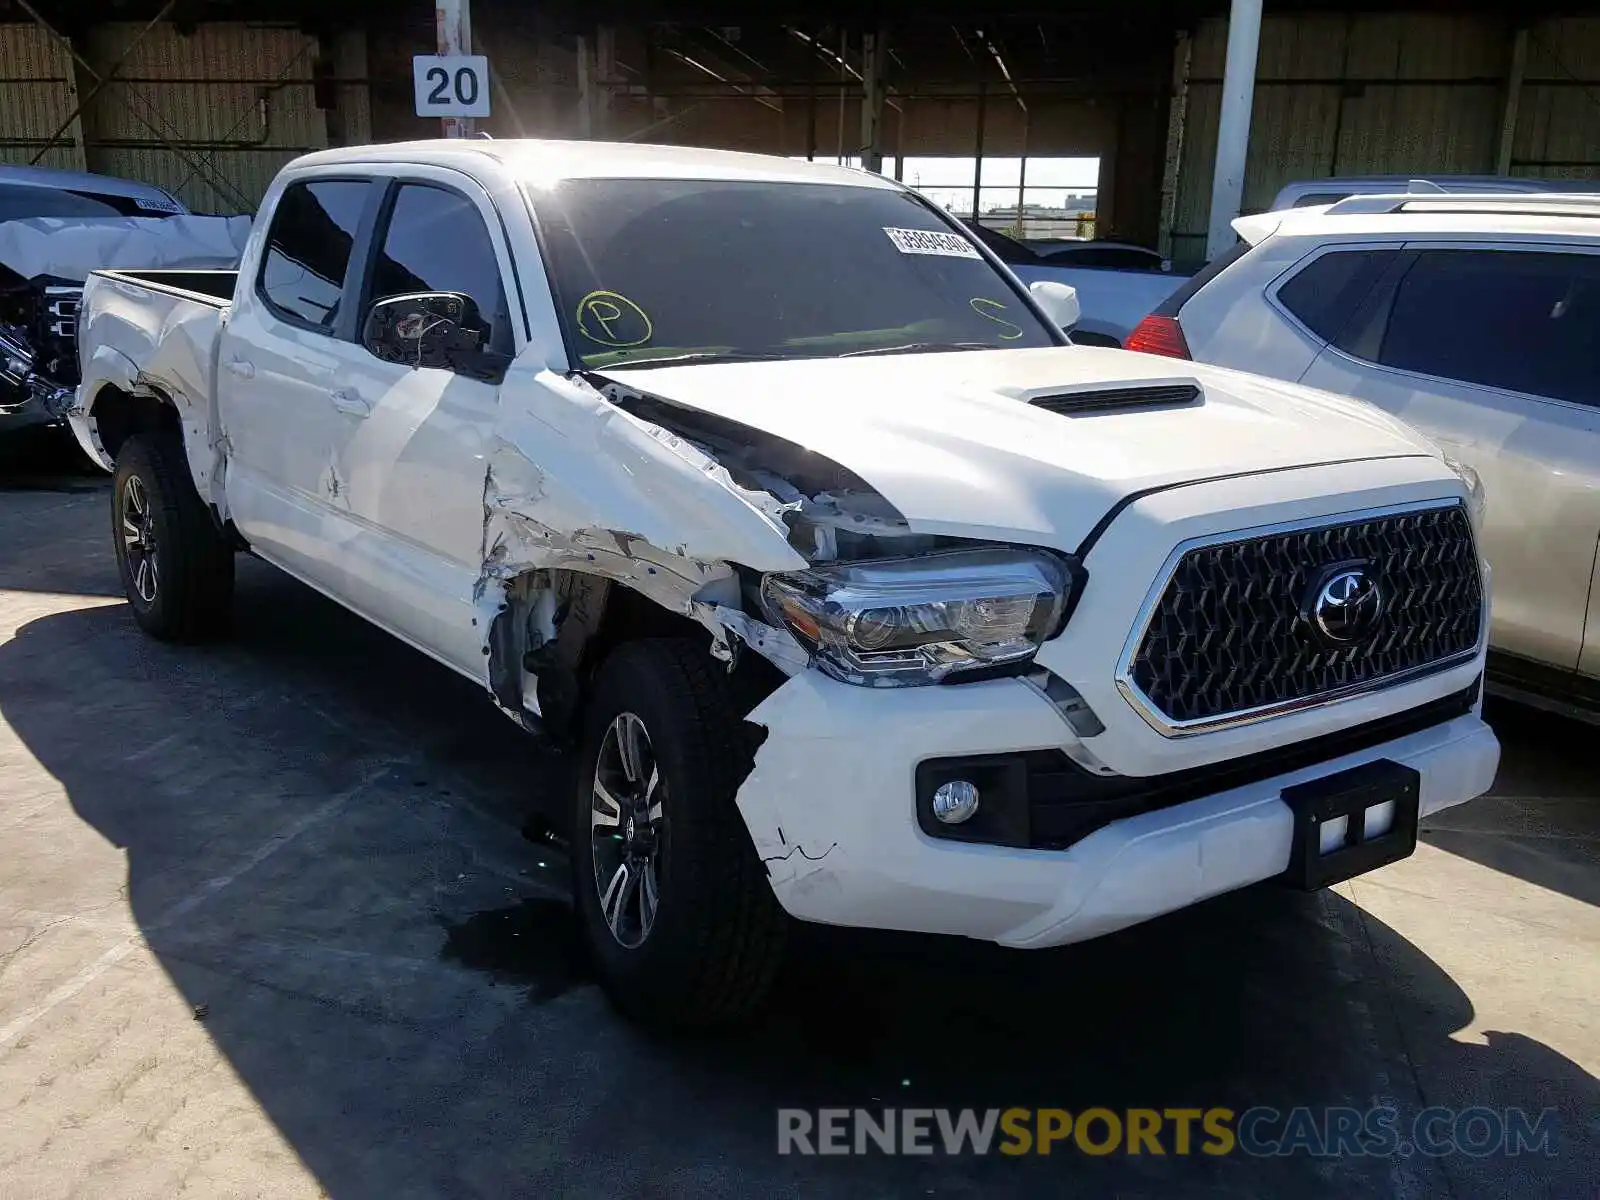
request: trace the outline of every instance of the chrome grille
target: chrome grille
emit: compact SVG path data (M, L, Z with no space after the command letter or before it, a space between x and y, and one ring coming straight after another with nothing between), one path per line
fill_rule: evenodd
M1124 670L1124 677L1160 715L1175 726L1218 722L1239 714L1297 706L1443 666L1474 653L1482 636L1483 604L1479 566L1468 515L1458 504L1316 527L1295 529L1187 550L1176 563ZM1317 629L1310 615L1314 592L1329 570L1355 566L1377 581L1383 597L1369 628L1345 644L1335 643Z

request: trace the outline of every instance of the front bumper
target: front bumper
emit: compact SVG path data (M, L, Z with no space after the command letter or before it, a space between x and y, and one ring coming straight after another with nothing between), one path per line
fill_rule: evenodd
M1049 699L1019 679L900 689L855 688L808 669L791 678L749 715L768 732L737 801L779 900L793 916L820 922L963 935L1021 947L1046 946L1093 937L1283 873L1290 866L1295 820L1282 790L1386 758L1420 773L1417 811L1422 817L1486 792L1498 766L1499 747L1470 696L1484 670L1484 654L1329 702L1191 735L1156 729L1117 687L1117 660L1141 607L1176 545L1287 522L1322 520L1461 498L1461 482L1430 457L1333 464L1196 483L1143 495L1115 516L1084 560L1090 578L1065 632L1043 645L1035 662L1071 687L1098 719L1099 732L1080 737ZM1054 813L1075 818L1044 833L1033 820L1031 776L1027 835L967 844L932 835L917 814L917 768L931 761L1037 752L1066 756L1094 776L1160 782L1162 801L1118 808L1106 823L1075 824L1078 782L1053 792ZM991 831L1020 835L1019 824L990 822ZM1005 796L1007 775L993 775Z
M926 759L1056 748L1073 743L1071 730L1050 702L1019 680L885 692L845 685L808 670L785 684L750 715L769 732L737 800L780 903L794 917L824 923L967 936L1019 947L1046 947L1091 938L1281 874L1289 866L1294 817L1280 796L1284 788L1378 759L1390 759L1419 771L1423 817L1487 791L1498 765L1499 743L1475 711L1408 735L1270 778L1112 822L1062 850L1045 850L963 843L931 837L918 826L915 801L915 766ZM1377 711L1344 713L1351 720L1387 715L1396 707L1390 702Z

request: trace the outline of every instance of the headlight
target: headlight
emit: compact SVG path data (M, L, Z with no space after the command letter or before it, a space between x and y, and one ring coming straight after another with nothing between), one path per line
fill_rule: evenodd
M963 674L1025 664L1057 629L1083 574L1073 561L1045 554L998 548L824 565L800 572L767 575L762 582L762 600L770 619L783 624L812 652L816 664L836 679L865 686L909 686L957 679Z
M1469 512L1475 529L1481 528L1486 509L1486 495L1480 476L1473 467L1456 459L1449 454L1441 451L1442 460L1449 469L1460 478L1467 490Z

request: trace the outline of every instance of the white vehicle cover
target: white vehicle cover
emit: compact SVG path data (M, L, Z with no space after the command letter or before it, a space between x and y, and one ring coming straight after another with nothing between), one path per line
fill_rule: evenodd
M0 222L0 263L27 279L45 275L74 280L85 280L91 271L101 269L226 269L238 264L253 222L250 216L229 217L178 215L165 218L122 218L88 219L39 217Z

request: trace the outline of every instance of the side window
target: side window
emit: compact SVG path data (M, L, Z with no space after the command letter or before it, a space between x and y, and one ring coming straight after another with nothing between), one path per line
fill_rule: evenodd
M458 193L434 186L406 183L398 188L375 268L368 302L414 292L459 292L473 298L490 330L489 347L506 354L513 350L511 323L498 262L484 219L475 205Z
M370 184L364 181L330 180L293 184L284 191L273 212L258 287L267 304L280 316L331 333L337 319L342 290Z
M1600 405L1600 276L1600 256L1509 250L1437 250L1423 252L1398 286L1378 361L1400 369L1585 404Z
M1277 293L1278 300L1311 331L1325 341L1333 341L1399 251L1387 250L1353 249L1345 251L1332 251L1317 257L1281 286Z

